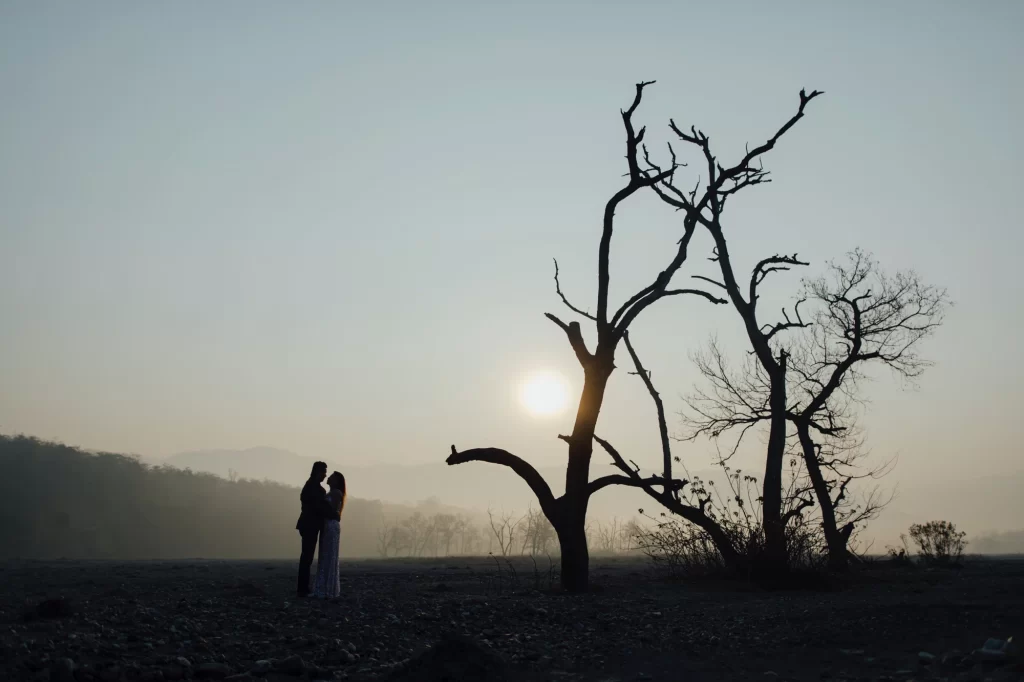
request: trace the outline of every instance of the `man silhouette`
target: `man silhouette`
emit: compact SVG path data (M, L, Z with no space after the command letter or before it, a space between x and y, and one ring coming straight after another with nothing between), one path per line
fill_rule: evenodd
M301 511L296 527L301 537L301 550L297 588L297 597L305 597L309 595L310 570L321 530L326 518L340 519L340 514L328 504L325 492L321 485L327 474L327 466L325 462L318 461L314 464L309 478L303 487L300 495Z

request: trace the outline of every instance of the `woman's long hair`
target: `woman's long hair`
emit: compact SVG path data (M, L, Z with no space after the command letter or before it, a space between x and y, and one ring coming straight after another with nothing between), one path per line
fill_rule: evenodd
M341 493L341 509L343 510L347 496L347 490L346 481L344 475L337 471L334 471L328 479L327 482L332 489L338 489Z

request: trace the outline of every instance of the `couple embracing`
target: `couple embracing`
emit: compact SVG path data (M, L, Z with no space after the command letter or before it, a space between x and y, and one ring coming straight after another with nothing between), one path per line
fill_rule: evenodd
M296 526L302 539L297 591L299 597L333 598L340 596L339 556L340 536L340 518L346 497L346 484L344 476L336 471L327 477L327 463L318 461L313 466L310 477L301 490L301 513ZM320 544L317 574L312 593L310 589L310 570L319 539ZM321 484L326 477L330 490L325 494Z

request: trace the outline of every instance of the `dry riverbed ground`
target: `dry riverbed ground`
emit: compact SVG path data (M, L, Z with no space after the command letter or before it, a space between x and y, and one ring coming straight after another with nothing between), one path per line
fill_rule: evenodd
M703 582L685 584L664 580L639 559L593 559L592 575L597 591L572 597L552 590L547 560L515 559L515 575L489 558L344 562L341 599L331 602L293 599L295 561L15 562L0 564L0 679L64 682L201 679L432 680L440 663L454 666L451 679L524 681L743 680L1024 680L1018 658L986 662L968 655L990 638L1003 639L1024 632L1024 561L975 559L956 571L880 565L858 572L828 590L774 592ZM429 648L448 634L458 635L440 650Z

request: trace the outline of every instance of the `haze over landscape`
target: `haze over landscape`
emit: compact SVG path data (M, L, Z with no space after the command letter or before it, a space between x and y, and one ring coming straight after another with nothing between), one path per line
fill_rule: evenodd
M1024 680L1024 452L1020 204L1024 132L1024 4L1020 0L861 2L513 2L17 1L0 0L0 679L40 682L159 682L177 680L398 682Z
M972 535L1024 527L1021 454L1024 371L1017 348L1024 321L1016 272L1020 238L1017 164L1022 136L1020 3L905 3L894 5L737 4L725 23L718 5L519 3L502 7L473 3L366 5L319 3L308 12L272 3L240 4L4 3L0 14L0 320L0 430L211 471L301 484L309 468L290 454L326 460L348 472L351 496L399 503L435 498L457 506L524 508L533 498L521 479L484 463L445 468L449 447L500 446L533 462L559 494L564 484L565 447L555 436L570 431L583 376L562 334L542 313L562 311L552 280L552 257L559 258L562 286L585 308L592 307L597 233L604 204L623 176L620 111L640 78L657 78L640 111L654 150L669 140L666 119L698 122L730 157L791 113L800 87L819 87L827 93L769 160L774 181L731 206L732 256L746 269L767 253L799 251L813 277L828 260L862 245L890 268L909 268L947 290L956 307L920 352L936 364L908 391L883 371L867 387L866 435L874 459L899 458L885 485L900 495L868 532L886 545L912 522L947 516ZM729 351L743 353L742 323L728 309L679 298L649 310L631 332L666 401L671 429L699 378L689 358L714 333ZM611 296L629 296L675 245L679 221L651 195L621 207ZM648 470L659 467L658 433L642 382L620 370L612 377L598 431ZM538 372L556 373L570 386L568 405L541 417L519 401L521 383ZM627 517L645 502L641 492L617 489L594 497L594 514ZM680 279L714 273L710 238L698 233ZM707 441L677 444L676 452L692 471L708 471L715 451ZM767 309L790 301L801 272L772 279ZM592 477L612 471L601 453L595 453ZM757 463L759 440L741 454ZM262 450L228 457L213 452Z

